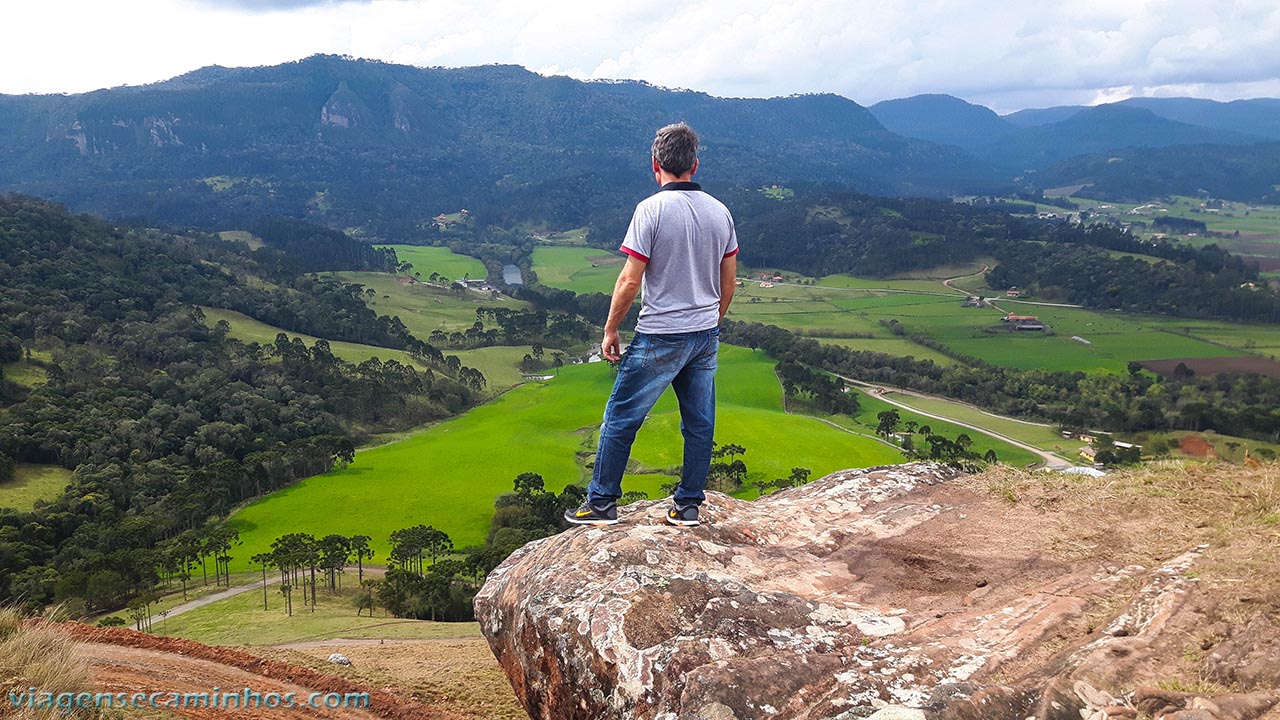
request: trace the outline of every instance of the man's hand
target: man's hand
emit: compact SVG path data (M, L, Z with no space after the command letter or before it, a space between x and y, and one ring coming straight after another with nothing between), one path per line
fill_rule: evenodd
M603 337L602 344L602 353L604 358L611 362L617 362L621 356L620 338L617 330L606 330Z
M606 360L617 362L622 355L618 330L631 307L639 290L647 263L633 255L629 255L623 268L620 272L612 295L609 315L604 327L604 334L601 345L602 353Z

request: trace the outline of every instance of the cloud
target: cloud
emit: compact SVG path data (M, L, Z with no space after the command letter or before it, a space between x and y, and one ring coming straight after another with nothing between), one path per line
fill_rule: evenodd
M235 9L253 12L267 12L287 10L318 6L335 5L343 3L367 3L373 0L195 0L200 4L215 7Z
M655 0L604 3L582 0L449 0L176 0L154 3L101 3L78 0L47 0L6 10L6 28L0 31L0 66L23 69L0 76L0 92L71 91L159 80L208 64L231 66L279 63L323 51L418 65L520 64L537 71L586 78L632 78L730 96L770 96L806 92L836 92L863 103L927 92L950 93L1006 111L1032 105L1094 102L1124 96L1185 92L1222 99L1249 93L1277 94L1280 60L1280 4L1270 0L1079 0L1055 3L979 0L919 0L910 4L877 0L695 0L683 3Z

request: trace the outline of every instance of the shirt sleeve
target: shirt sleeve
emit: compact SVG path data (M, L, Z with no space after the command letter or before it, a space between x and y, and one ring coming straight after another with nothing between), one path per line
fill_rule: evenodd
M735 226L731 215L728 219L729 225L729 237L722 257L727 258L736 255L739 249Z
M620 250L624 253L647 263L652 255L653 243L656 227L650 215L642 205L638 205L635 211Z

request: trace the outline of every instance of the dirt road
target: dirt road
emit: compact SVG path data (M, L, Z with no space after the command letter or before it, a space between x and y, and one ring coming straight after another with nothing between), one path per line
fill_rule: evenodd
M888 397L888 392L903 392L925 398L946 399L916 392L884 387L841 376L837 376L842 380L861 388L885 402L919 415L947 422L967 428L1002 441L1033 453L1040 457L1048 468L1063 469L1074 466L1074 464L1055 454L986 428L953 418L924 411Z
M208 646L185 640L151 635L121 628L100 628L72 623L51 626L79 642L77 651L90 662L94 688L101 692L148 695L156 694L160 709L172 715L199 720L252 720L276 718L337 720L341 719L362 720L461 720L455 716L325 672L262 658L237 649ZM251 701L247 707L211 707L208 703L180 701L170 694L243 694L246 688L264 701ZM261 707L268 696L285 700L292 692L295 706L290 709ZM357 706L331 707L347 703L349 697Z

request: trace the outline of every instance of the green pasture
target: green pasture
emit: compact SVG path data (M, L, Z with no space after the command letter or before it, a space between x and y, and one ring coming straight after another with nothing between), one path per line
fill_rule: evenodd
M925 280L876 281L832 275L823 282L840 281L842 285L760 287L756 282L739 289L729 313L732 319L772 324L797 332L840 338L868 334L875 340L897 340L883 345L896 354L937 359L942 356L892 334L879 322L897 320L911 333L923 333L958 352L1000 365L1029 369L1125 372L1129 361L1190 357L1212 357L1280 349L1280 328L1206 321L1188 321L996 300L1004 311L1037 316L1051 327L1052 334L1033 332L984 332L989 328L1003 328L1001 308L964 308L962 296L930 295L942 284ZM935 288L924 292L885 292L860 286L910 283ZM858 341L835 343L857 346Z
M445 355L457 355L463 365L478 369L486 378L486 392L497 394L523 381L519 365L525 354L531 352L531 346L495 346L467 350L445 351ZM226 319L231 326L230 336L248 343L273 344L280 329L234 311L203 307L207 323L211 326ZM333 340L328 343L334 355L349 362L359 363L372 358L391 360L421 368L421 364L405 351ZM286 333L289 337L302 339L309 347L318 339L302 333ZM546 349L548 361L553 350Z
M340 272L335 275L346 282L358 283L374 291L373 297L367 300L368 306L380 315L398 316L413 335L427 342L432 331L439 330L446 332L461 331L472 326L477 321L476 310L481 307L499 307L511 309L522 309L528 307L527 303L503 295L495 300L484 294L473 290L458 291L412 282L406 277L382 273L360 272Z
M488 391L503 391L521 383L524 377L518 366L525 355L532 352L531 346L492 346L467 350L449 351L445 354L458 356L463 365L477 369L486 377ZM550 363L553 349L546 348L543 361ZM540 374L554 374L555 370L549 367Z
M532 255L532 267L542 284L551 287L571 290L577 293L600 293L611 294L625 259L620 253L587 247L570 247L542 246L535 249Z
M443 275L451 280L458 280L468 276L473 279L484 279L487 275L487 271L483 263L476 259L468 256L455 254L449 248L394 244L379 247L389 247L395 250L398 258L401 262L410 262L413 266L411 273L418 273L424 281L434 272Z
M856 338L814 338L821 343L841 346L860 351L876 352L901 357L913 357L920 360L930 360L942 366L956 365L957 361L935 350L915 343L903 337L890 336L888 337Z
M58 466L18 463L15 466L15 477L11 480L0 484L0 506L26 511L31 510L37 501L51 502L59 497L71 479L71 471Z
M1000 462L1016 466L1022 466L1042 461L1036 454L963 426L913 413L909 410L902 409L864 392L858 391L859 411L855 417L833 416L828 419L851 430L873 436L879 424L878 413L896 408L899 412L900 422L915 421L921 425L928 425L935 434L940 434L953 439L963 432L973 440L973 448L981 455L989 449L994 450Z
M244 243L252 250L256 250L262 247L264 244L262 240L256 236L246 231L231 230L233 231L223 231L218 233L219 237L224 240Z
M1072 198L1083 209L1089 209L1094 217L1108 216L1123 222L1141 221L1149 224L1160 216L1185 218L1204 222L1210 232L1223 234L1227 237L1193 237L1177 234L1173 236L1179 241L1201 246L1213 243L1234 253L1267 257L1280 257L1280 206L1223 201L1220 208L1202 207L1203 199L1177 196L1171 202L1155 201L1140 203L1125 203ZM1161 231L1150 227L1140 234L1149 236ZM1139 215L1130 213L1137 208L1142 208Z
M1142 317L1141 321L1143 325L1159 329L1172 334L1183 335L1222 345L1241 351L1233 354L1258 354L1275 359L1280 356L1280 326L1276 325L1252 324L1165 317Z
M206 307L202 307L207 325L212 326L221 320L226 320L231 328L229 336L247 343L255 342L264 345L274 344L278 334L285 331L235 311ZM391 360L421 368L420 364L404 351L341 341L328 340L331 351L335 356L348 362L359 363L375 357L385 361ZM300 339L309 346L313 345L319 338L302 333L286 332L289 337Z
M332 594L322 586L323 578L317 577L317 602L314 613L310 604L303 606L301 586L293 591L293 616L286 615L279 585L268 585L267 590L267 607L264 611L263 590L249 591L188 612L171 619L154 617L152 629L157 633L214 645L272 645L338 637L345 639L433 639L477 636L479 632L476 623L444 623L399 619L385 616L380 610L374 618L367 613L357 618L354 602L356 590L356 572L346 572L343 579L344 589Z
M990 257L984 257L965 262L940 265L935 267L913 270L897 274L894 279L898 280L913 279L926 279L939 281L939 286L942 280L973 275L981 273L984 267L993 267L996 263L995 259ZM943 285L939 290L946 290Z
M541 236L540 240L549 244L564 245L585 245L588 233L588 228L584 227L581 227L563 231L551 232Z
M593 440L614 377L606 363L567 366L551 381L525 384L464 415L432 427L401 442L360 451L351 466L302 481L243 509L230 520L245 544L237 550L236 569L245 569L248 557L267 550L274 538L289 532L370 534L381 558L391 531L423 522L446 531L459 547L483 542L497 495L511 490L513 479L522 472L540 472L551 490L589 479L585 464L594 449ZM773 362L758 352L725 345L721 358L717 440L747 446L748 482L789 474L791 466L811 467L815 478L838 469L900 462L898 451L869 439L841 431L810 418L786 415L781 406L781 390L772 372ZM678 462L680 440L674 398L669 392L658 404L638 436L633 456L635 470L668 468ZM670 476L632 474L624 490L643 490L654 497Z
M47 374L44 368L29 362L24 359L16 362L0 364L0 368L4 379L29 389L46 382Z
M922 332L957 352L996 364L1025 369L1125 372L1129 361L1186 357L1212 357L1236 354L1236 351L1193 338L1174 335L1146 325L1133 316L1121 313L997 302L1007 310L1035 316L1050 326L1053 334L1037 332L985 332L985 328L1001 328L1002 311L989 308L963 308L960 303L923 304L908 307L866 311L870 319L896 319L911 333Z
M843 274L836 274L822 277L816 282L820 286L857 289L888 289L918 291L932 293L941 293L952 292L938 280L924 277L900 279L889 279L857 277ZM972 269L975 271L981 267ZM961 293L955 293L958 297ZM962 272L958 274L968 274Z
M1083 445L1081 441L1064 438L1051 426L1020 421L987 413L976 407L964 403L938 398L927 398L901 393L887 393L890 399L921 411L988 429L1005 436L1047 451L1063 453L1065 457L1073 457ZM929 422L936 429L937 422Z

